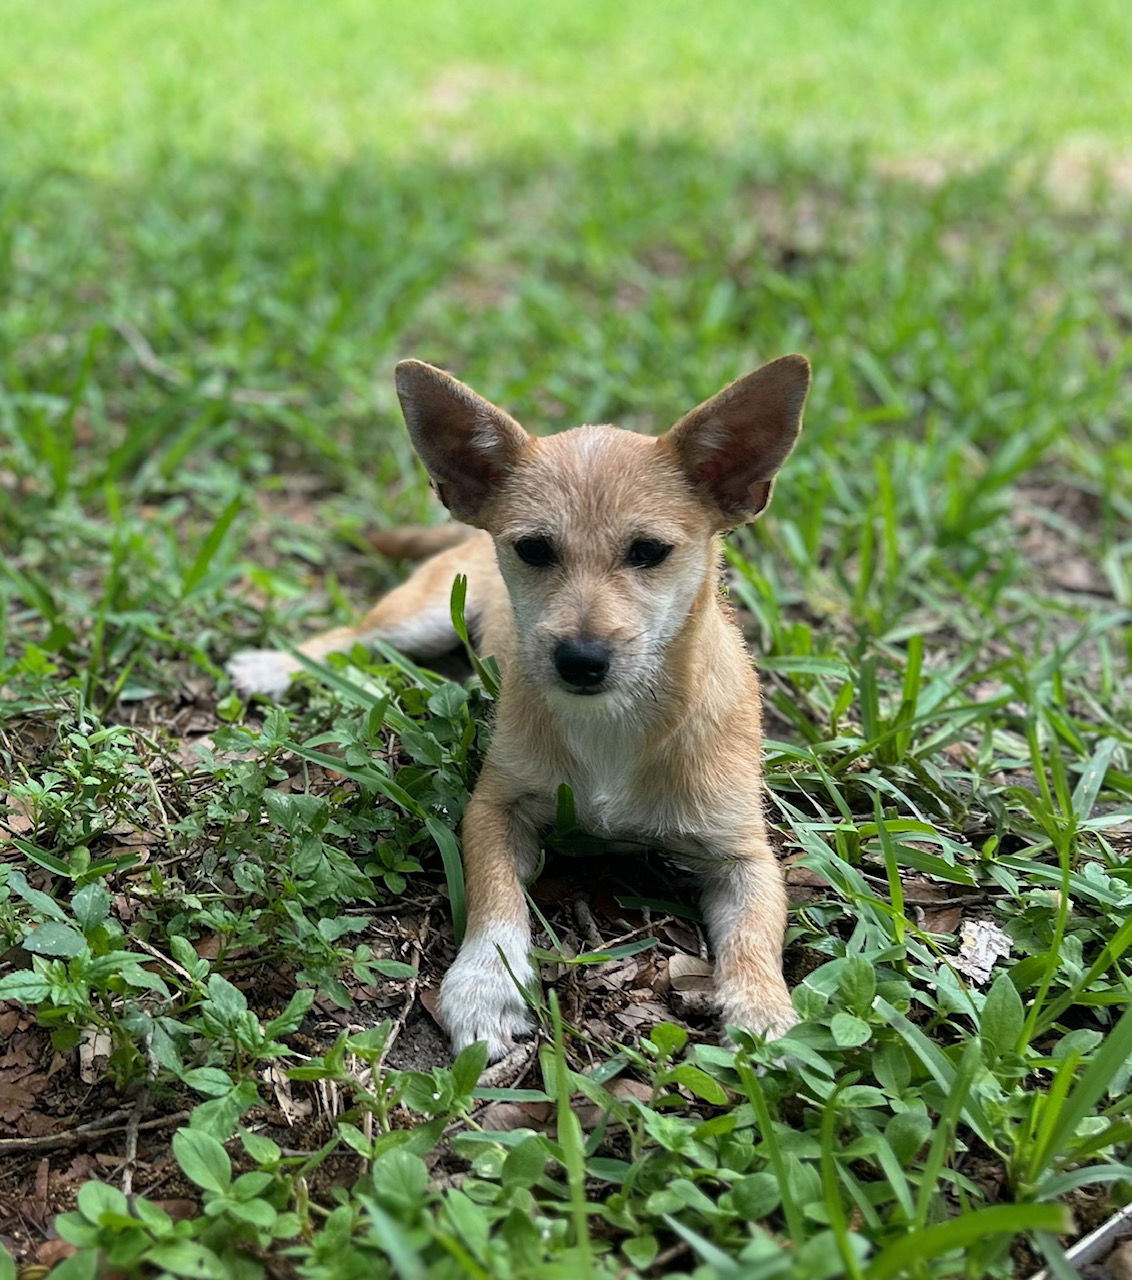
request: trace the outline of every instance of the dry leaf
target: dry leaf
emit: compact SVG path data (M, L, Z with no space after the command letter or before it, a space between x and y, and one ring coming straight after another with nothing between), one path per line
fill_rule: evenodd
M157 1200L153 1202L176 1221L191 1219L199 1214L199 1205L196 1201L185 1198L172 1198L174 1199Z
M936 934L954 934L958 929L963 919L963 910L961 906L926 909L916 908L919 917L918 922L925 932Z
M311 1102L307 1100L296 1100L292 1095L291 1082L287 1077L284 1067L270 1064L263 1073L265 1078L272 1088L278 1108L288 1124L293 1127L297 1122L310 1116L313 1109Z
M694 991L711 991L713 986L714 967L711 962L683 953L676 953L668 959L668 975L673 991L683 994Z
M58 1263L74 1254L77 1250L75 1245L67 1241L59 1239L49 1239L41 1243L35 1251L35 1260L44 1266L53 1267Z
M510 1102L503 1101L490 1103L478 1114L477 1119L485 1130L503 1132L524 1128L539 1130L545 1129L553 1110L553 1104L548 1102Z
M82 1033L78 1047L79 1073L80 1079L87 1085L95 1084L102 1076L113 1048L113 1041L109 1034L87 1030Z
M671 920L664 924L661 931L663 935L668 941L681 950L690 953L695 951L700 943L693 928L679 920Z
M830 885L828 879L810 867L794 865L787 868L785 878L787 885L793 887L816 888L826 888Z
M954 961L955 968L977 985L983 985L988 981L998 959L1009 957L1011 950L1010 939L1001 928L992 922L975 920L964 923L961 933L959 953Z
M622 1101L629 1101L635 1099L648 1103L652 1097L651 1087L635 1079L618 1078L607 1087L610 1094ZM606 1110L592 1101L582 1101L574 1105L573 1109L583 1130L589 1133L596 1127Z
M418 991L418 998L419 1002L429 1014L437 1025L443 1028L438 1015L439 989L429 988L423 988Z

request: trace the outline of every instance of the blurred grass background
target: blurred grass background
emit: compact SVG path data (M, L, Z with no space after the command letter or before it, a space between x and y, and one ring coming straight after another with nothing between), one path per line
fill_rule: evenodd
M666 0L461 3L457 0L309 3L299 0L174 0L152 5L107 0L6 0L0 19L0 73L5 169L50 164L122 177L169 155L241 159L278 148L312 163L375 153L404 159L432 149L466 160L526 144L560 148L631 133L642 141L678 132L717 145L752 144L835 151L860 145L882 156L939 155L954 161L1055 146L1127 149L1132 105L1128 8L1121 0L1005 0L995 5L959 0L932 7L893 0L827 0L795 5L709 0L695 6Z

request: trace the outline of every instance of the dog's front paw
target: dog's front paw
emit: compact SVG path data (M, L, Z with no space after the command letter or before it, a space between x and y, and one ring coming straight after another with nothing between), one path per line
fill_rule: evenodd
M300 664L289 654L281 650L265 649L250 649L237 652L227 662L226 669L236 689L243 695L260 694L277 697L286 692L292 675L301 669Z
M800 1021L788 994L784 987L782 991L761 996L745 993L720 993L719 1002L724 1026L735 1026L764 1037L768 1040L775 1040L784 1035Z
M467 939L441 984L437 1012L456 1052L478 1041L487 1041L489 1062L497 1061L507 1054L516 1039L531 1034L535 1024L521 991L535 983L537 976L529 960L526 940L481 937Z

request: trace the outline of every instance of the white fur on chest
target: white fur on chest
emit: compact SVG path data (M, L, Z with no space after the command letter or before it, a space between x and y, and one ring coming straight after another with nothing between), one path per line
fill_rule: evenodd
M651 834L659 830L659 815L651 801L651 789L641 775L647 727L632 718L583 715L564 717L558 728L570 757L565 780L572 788L578 818L583 826L598 834Z

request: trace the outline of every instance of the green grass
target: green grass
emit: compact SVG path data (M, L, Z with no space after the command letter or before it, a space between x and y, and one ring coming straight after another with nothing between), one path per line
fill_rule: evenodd
M58 1232L79 1247L60 1280L94 1275L98 1254L127 1276L377 1276L1023 1277L1043 1265L1068 1276L1064 1247L1129 1198L1132 896L1132 460L1126 196L1115 173L1071 194L1043 180L1045 161L1084 151L1112 160L1129 109L1122 5L950 6L931 17L909 5L700 6L695 26L677 6L288 6L133 6L9 5L0 56L0 289L0 773L9 796L0 864L0 993L64 1062L40 1108L54 1129L124 1110L129 1118L89 1150L142 1156L133 1173L107 1162L58 1188ZM634 896L694 917L688 888L613 860L553 861L560 902L537 900L558 974L528 1074L481 1090L475 1051L450 1066L413 998L451 955L455 830L481 756L491 696L379 653L304 679L283 709L239 703L221 672L232 649L344 620L397 576L366 544L372 527L438 517L394 406L390 370L404 354L441 362L540 431L598 419L658 430L737 373L793 348L810 354L816 374L805 431L764 522L730 540L730 582L765 678L771 818L798 885L786 958L803 1024L779 1047L718 1048L704 1019L678 1004L643 1037L618 1031L602 976L629 964L646 991L676 944L662 926L624 940L599 903ZM995 922L1012 945L984 983L957 969L963 925ZM18 1204L41 1159L0 1136L0 1202ZM171 1160L201 1211L176 1224L154 1202L167 1196ZM289 1128L275 1091L281 1067L313 1117ZM105 1036L94 1083L78 1081L76 1054ZM581 933L568 899L591 901L601 939ZM528 1108L504 1132L484 1127L490 1105ZM950 161L929 184L902 176L924 156ZM184 1110L192 1116L173 1131L128 1127ZM0 1222L21 1259L40 1243ZM620 888L587 891L610 868Z
M996 6L958 0L932 10L894 0L855 6L836 0L791 7L740 0L711 0L692 11L672 0L530 5L511 0L472 5L446 0L372 5L360 0L313 6L298 0L255 0L235 7L220 0L175 0L157 7L71 0L49 5L9 0L0 47L7 152L27 162L144 175L155 156L188 155L201 162L283 148L331 163L363 154L408 157L436 151L461 159L531 143L557 150L596 138L689 132L710 142L779 144L823 151L862 144L885 155L983 157L1037 144L1117 151L1124 145L1132 95L1125 72L1132 25L1123 0L1049 0L1039 7L1016 0Z

